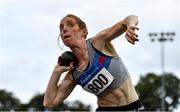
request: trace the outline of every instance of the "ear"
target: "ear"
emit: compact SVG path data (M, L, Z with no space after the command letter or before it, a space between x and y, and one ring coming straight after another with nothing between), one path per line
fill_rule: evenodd
M86 34L86 32L87 31L83 30L83 34Z
M87 34L87 31L84 29L82 29L82 34L85 38Z

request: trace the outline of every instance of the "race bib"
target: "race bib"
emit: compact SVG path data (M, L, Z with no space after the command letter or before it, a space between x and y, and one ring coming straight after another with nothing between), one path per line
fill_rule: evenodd
M103 90L104 90L111 84L114 79L114 77L104 68L102 68L88 83L82 88L87 91L96 95L100 94Z

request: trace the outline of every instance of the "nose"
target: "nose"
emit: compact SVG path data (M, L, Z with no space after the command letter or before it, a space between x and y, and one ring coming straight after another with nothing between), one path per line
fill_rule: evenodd
M67 32L67 28L63 28L62 32L65 33Z

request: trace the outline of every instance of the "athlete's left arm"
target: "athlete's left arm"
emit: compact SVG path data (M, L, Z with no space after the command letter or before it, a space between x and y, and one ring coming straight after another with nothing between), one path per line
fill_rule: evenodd
M100 32L96 35L95 35L93 39L94 41L95 46L99 46L100 47L99 45L103 44L101 43L105 43L109 42L119 36L125 32L126 32L125 36L128 42L130 42L132 44L136 43L134 42L139 40L136 38L138 37L137 33L134 31L137 30L140 28L136 27L137 23L138 25L138 17L134 15L129 15L131 16L128 16L124 19L120 21L112 26Z

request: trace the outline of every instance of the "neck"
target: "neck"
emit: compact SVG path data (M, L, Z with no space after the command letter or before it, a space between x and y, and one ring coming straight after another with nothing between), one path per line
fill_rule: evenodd
M70 48L74 54L75 54L78 59L79 63L78 64L80 70L85 70L87 67L89 63L89 56L87 47L86 40L82 40L75 45L76 46L70 47Z

